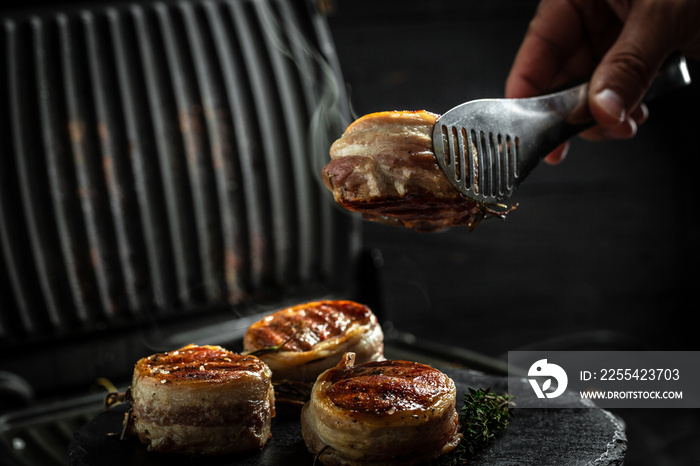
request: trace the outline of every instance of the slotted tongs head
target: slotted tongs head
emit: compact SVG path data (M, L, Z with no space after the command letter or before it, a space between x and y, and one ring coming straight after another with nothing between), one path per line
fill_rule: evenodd
M438 164L453 185L465 196L486 204L496 204L509 198L517 187L539 163L548 154L564 142L595 124L587 105L588 82L560 92L532 98L514 99L481 99L468 102L453 108L438 119L433 131L433 145ZM644 99L646 101L675 89L688 85L691 81L684 56L676 55L669 59L657 75Z

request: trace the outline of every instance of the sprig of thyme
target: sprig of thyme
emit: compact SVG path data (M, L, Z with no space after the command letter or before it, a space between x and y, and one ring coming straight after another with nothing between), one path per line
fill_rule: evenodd
M275 393L275 404L295 405L302 406L309 400L314 383L308 382L285 379L273 382L273 385Z
M472 456L486 446L508 426L511 414L509 407L511 403L511 396L507 394L503 395L497 395L488 388L470 389L464 396L464 404L458 414L463 436L458 446L450 453L433 461L432 466L453 466L467 463Z

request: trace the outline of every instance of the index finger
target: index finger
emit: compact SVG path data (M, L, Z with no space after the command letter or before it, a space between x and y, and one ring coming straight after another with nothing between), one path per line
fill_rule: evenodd
M537 9L515 58L506 82L505 97L528 97L542 94L554 87L579 78L592 70L595 64L596 55L603 52L596 50L594 29L603 31L607 24L606 18L610 18L609 9L603 0L587 0L583 2L554 0L542 0ZM608 14L601 14L607 8Z

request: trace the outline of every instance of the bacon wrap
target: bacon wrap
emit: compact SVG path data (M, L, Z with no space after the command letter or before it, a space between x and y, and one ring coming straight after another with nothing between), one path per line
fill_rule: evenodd
M130 391L132 413L128 431L152 450L164 453L180 453L194 455L217 455L238 453L262 448L271 436L271 420L275 414L274 395L270 370L264 362L253 356L234 353L217 346L203 346L190 345L167 353L159 353L143 358L136 363Z

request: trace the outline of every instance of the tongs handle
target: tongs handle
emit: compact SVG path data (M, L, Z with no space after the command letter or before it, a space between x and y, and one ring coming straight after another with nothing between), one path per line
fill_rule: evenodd
M645 94L643 101L648 102L659 96L664 95L672 91L691 84L691 79L686 60L682 54L678 53L671 56L660 69L650 87Z
M596 125L588 106L588 95L589 81L560 92L559 102L562 107L559 113L566 116L559 129L559 139L563 142L587 129ZM669 57L660 69L643 98L643 102L649 102L654 99L690 84L691 80L686 60L682 54L678 53Z

